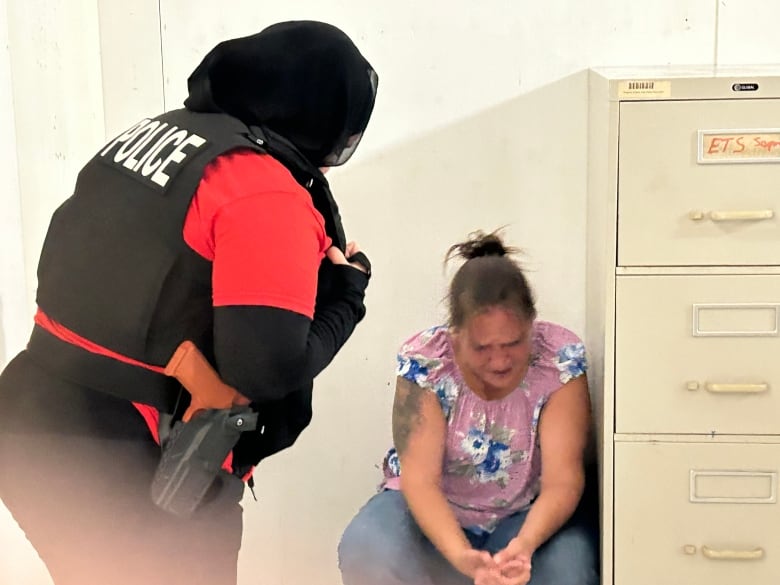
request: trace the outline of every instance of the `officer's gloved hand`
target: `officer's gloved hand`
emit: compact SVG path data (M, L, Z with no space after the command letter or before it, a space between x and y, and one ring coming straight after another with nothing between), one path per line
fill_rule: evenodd
M364 253L360 249L357 243L353 241L348 243L344 252L334 246L328 249L327 253L327 257L333 264L338 265L347 264L357 269L370 276L371 266L370 262Z
M362 251L358 251L350 255L346 255L346 258L350 265L359 269L362 269L365 274L370 278L371 274L371 265L370 261L366 255Z
M317 308L338 301L349 301L361 315L366 311L363 305L364 292L368 285L371 267L370 261L354 242L350 242L347 246L345 253L335 247L330 248L322 262L319 270L316 303Z

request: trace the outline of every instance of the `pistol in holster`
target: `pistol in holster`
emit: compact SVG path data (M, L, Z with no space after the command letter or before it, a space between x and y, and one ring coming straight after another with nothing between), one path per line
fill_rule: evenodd
M166 375L175 377L191 395L191 402L181 420L175 422L169 432L160 434L162 455L151 485L151 497L157 506L177 516L185 518L192 515L221 471L223 463L244 432L254 430L257 424L257 414L249 406L249 400L221 380L218 374L192 342L186 340L177 348L165 369Z

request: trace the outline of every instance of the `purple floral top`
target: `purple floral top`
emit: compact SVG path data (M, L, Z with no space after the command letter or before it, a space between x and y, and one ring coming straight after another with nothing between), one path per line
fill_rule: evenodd
M531 361L526 377L517 389L500 400L487 401L472 393L465 384L454 360L447 326L436 326L413 336L403 344L398 355L397 374L436 394L447 421L448 426L443 467L442 488L461 525L474 532L491 532L501 519L527 507L538 496L541 464L537 430L540 413L548 398L566 382L584 374L586 370L585 350L581 341L574 333L559 325L537 320L533 329ZM383 467L385 478L380 488L400 489L400 463L395 449L391 449L385 457Z

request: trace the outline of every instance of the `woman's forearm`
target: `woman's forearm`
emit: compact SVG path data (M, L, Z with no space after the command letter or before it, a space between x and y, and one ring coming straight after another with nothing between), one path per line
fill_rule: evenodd
M540 494L532 505L523 524L516 538L524 543L526 551L531 554L561 528L573 514L581 497L583 489L583 483L553 485L543 489Z
M471 547L447 500L439 486L426 482L405 482L402 473L401 480L401 489L411 513L422 531L447 560L454 564L458 554Z

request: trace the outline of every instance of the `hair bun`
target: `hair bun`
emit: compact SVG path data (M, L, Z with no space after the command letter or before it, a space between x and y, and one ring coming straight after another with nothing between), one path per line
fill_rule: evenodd
M485 256L502 256L506 255L507 251L500 239L496 236L492 234L481 237L475 241L469 242L471 245L468 250L464 250L464 256L469 259Z
M489 256L505 256L514 252L514 249L506 247L497 232L486 234L481 231L477 231L470 234L467 240L451 247L447 255L447 259L456 256L469 260L480 257Z

